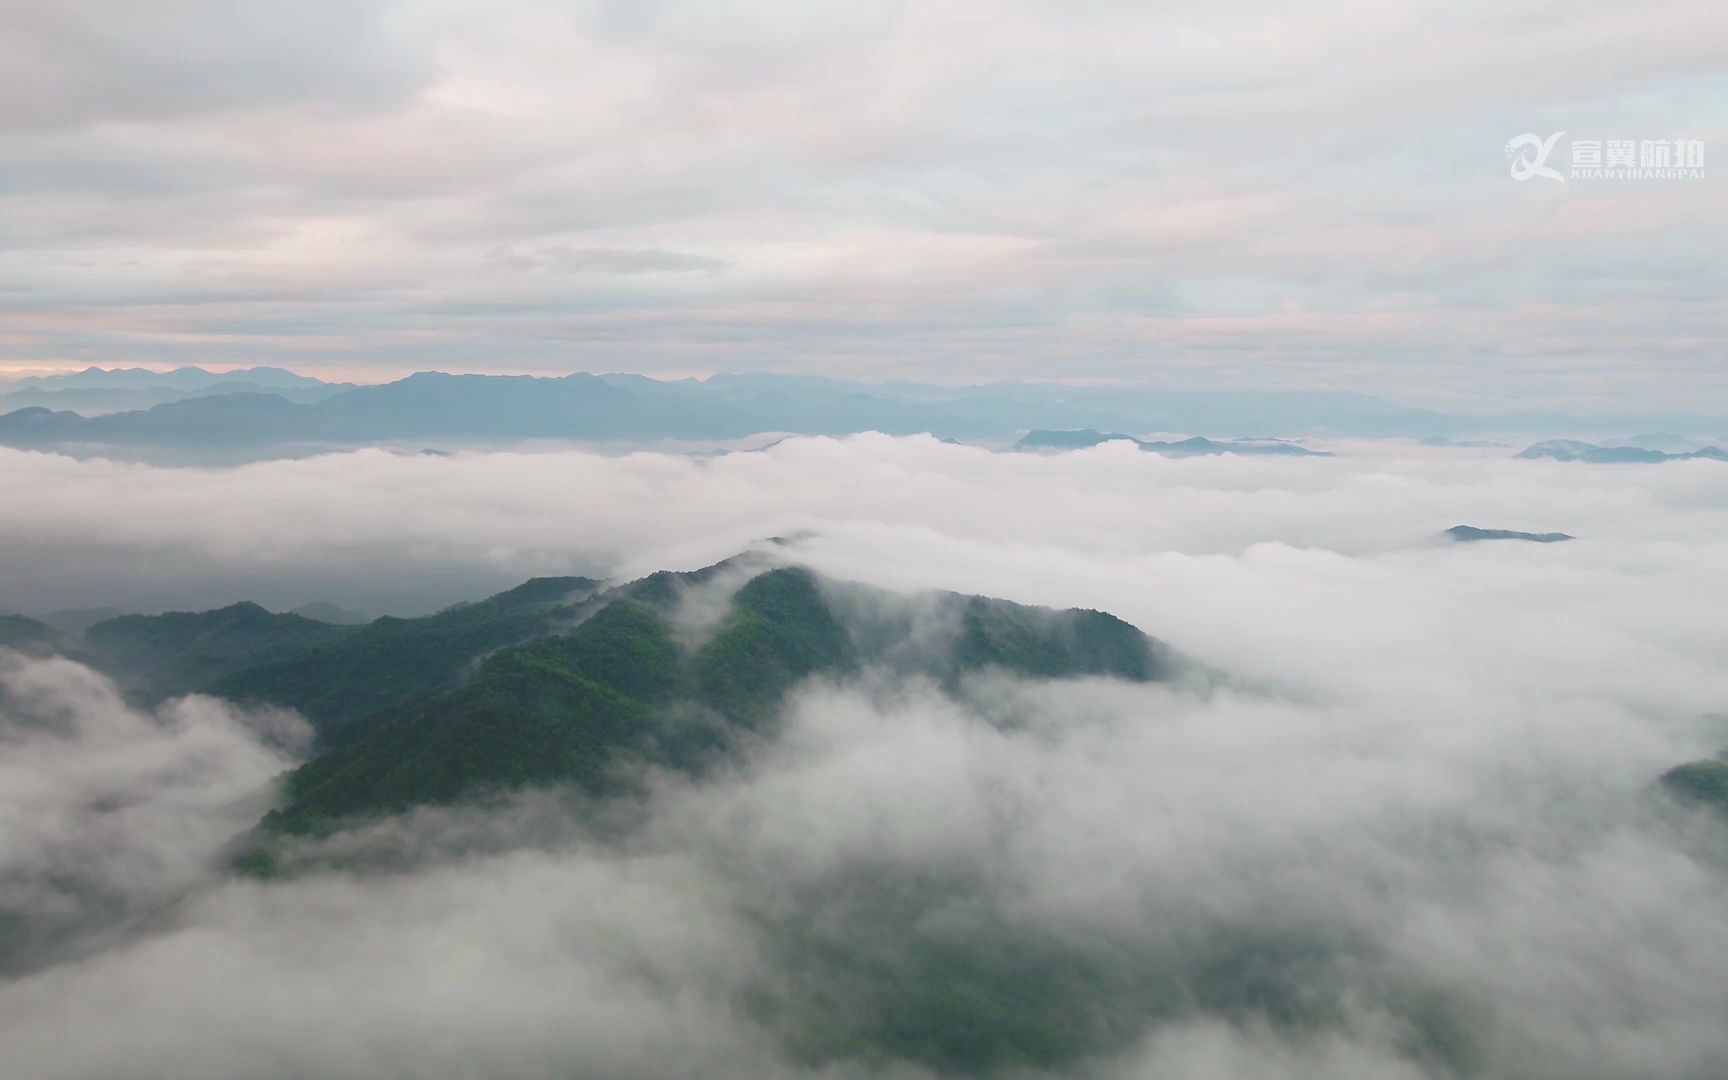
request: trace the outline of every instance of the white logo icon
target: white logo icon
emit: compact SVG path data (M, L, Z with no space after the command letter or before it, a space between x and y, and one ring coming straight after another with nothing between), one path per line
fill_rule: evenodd
M1555 132L1544 139L1533 133L1520 134L1506 144L1506 153L1511 158L1510 175L1514 180L1523 181L1537 175L1563 183L1567 180L1562 174L1546 165L1546 161L1564 132Z

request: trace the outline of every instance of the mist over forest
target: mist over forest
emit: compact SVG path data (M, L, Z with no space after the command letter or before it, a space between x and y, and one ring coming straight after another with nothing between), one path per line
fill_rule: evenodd
M1728 431L1728 27L1721 0L1452 0L1389 4L1189 0L0 0L0 1080L1721 1080L1728 1075Z
M558 451L415 456L373 451L192 471L0 451L16 513L1 521L9 564L7 606L22 612L103 604L133 612L72 633L17 614L1 664L0 1049L26 1076L668 1076L1710 1076L1728 1061L1724 817L1710 762L1728 745L1721 617L1727 471L1708 461L1600 467L1365 441L1332 458L1162 457L1121 442L1044 455L1006 452L867 434L715 457ZM347 609L400 604L401 616L339 625L285 611L316 599ZM1444 530L1467 520L1508 534L1465 543Z

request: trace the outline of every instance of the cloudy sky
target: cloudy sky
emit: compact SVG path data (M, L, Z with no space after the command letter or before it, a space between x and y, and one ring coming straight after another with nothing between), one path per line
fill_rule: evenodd
M1712 0L1377 4L1324 0L1292 16L1283 4L955 1L938 4L529 0L82 0L0 0L0 371L126 364L274 365L368 381L428 368L479 371L813 371L858 377L1132 379L1207 386L1340 385L1433 405L1490 399L1728 407L1723 261L1728 205L1710 155L1728 152L1728 19ZM1567 132L1567 139L1703 139L1704 178L1516 182L1504 146L1516 134Z

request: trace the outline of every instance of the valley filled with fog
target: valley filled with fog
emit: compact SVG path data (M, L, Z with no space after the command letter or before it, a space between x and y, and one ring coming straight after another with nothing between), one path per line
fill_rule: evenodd
M374 450L190 470L0 448L0 611L202 611L251 600L276 613L320 601L370 618L423 616L543 577L592 578L556 632L580 635L595 598L659 571L746 568L672 580L662 612L673 663L698 665L762 567L797 568L851 654L796 680L702 768L622 754L627 783L511 782L279 834L267 874L236 860L268 812L302 796L279 777L349 737L277 700L146 694L104 665L97 636L0 654L0 1058L27 1077L608 1076L1712 1077L1728 1072L1728 816L1664 788L1664 773L1728 748L1728 465L1708 459L1601 465L1369 439L1308 440L1335 457L1163 456L1121 441L1056 453L1004 453L917 436L791 437L753 453L601 453L570 448L424 455ZM1022 634L1034 607L1105 611L1154 639L1157 662L971 663L952 627L953 594L1014 602L985 610ZM1564 542L1447 538L1455 525L1569 536Z
M1723 1080L1728 1077L1728 362L1728 23L1721 0L1416 4L829 0L0 0L0 1080Z

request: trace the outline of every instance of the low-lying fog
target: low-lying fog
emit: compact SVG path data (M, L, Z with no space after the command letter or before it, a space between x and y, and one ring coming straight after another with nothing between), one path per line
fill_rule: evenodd
M70 661L0 659L0 939L27 943L0 954L0 1061L27 1078L901 1076L1027 1071L1098 1077L1712 1077L1728 1074L1728 825L1667 804L1650 786L1665 767L1728 746L1728 466L1708 461L1601 467L1364 445L1337 459L1162 458L1119 445L1046 457L860 435L708 459L556 453L407 457L369 452L217 470L172 470L0 451L0 608L212 606L248 597L278 608L320 598L360 610L427 608L547 573L632 574L711 563L768 534L795 536L794 555L836 578L1109 610L1235 679L1214 693L1097 681L1039 684L978 677L957 696L883 677L805 687L780 738L708 782L657 779L640 805L600 810L559 791L411 816L321 842L332 849L411 851L390 873L318 872L262 884L215 871L229 840L268 805L269 779L307 749L294 717L189 698L146 714ZM1574 533L1572 543L1451 543L1434 534L1454 524ZM994 1025L951 999L982 986L1007 999Z

